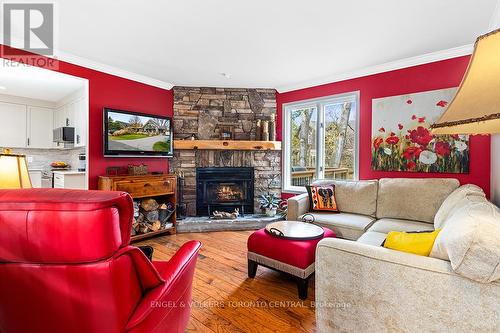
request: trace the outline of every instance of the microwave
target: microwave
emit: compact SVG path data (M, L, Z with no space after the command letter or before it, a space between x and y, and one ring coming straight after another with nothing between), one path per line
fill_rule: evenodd
M53 142L62 143L72 143L74 142L75 132L75 128L66 126L64 127L60 127L53 130Z

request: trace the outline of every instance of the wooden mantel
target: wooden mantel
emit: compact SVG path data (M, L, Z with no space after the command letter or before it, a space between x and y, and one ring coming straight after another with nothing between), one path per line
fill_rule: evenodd
M257 141L235 140L174 140L174 149L197 150L195 149L206 150L281 150L281 141Z

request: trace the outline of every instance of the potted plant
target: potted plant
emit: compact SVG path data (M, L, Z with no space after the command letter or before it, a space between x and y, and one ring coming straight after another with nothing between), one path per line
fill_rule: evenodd
M260 208L265 210L265 212L266 216L273 217L275 216L281 200L275 193L267 192L269 193L263 194L261 195L259 200L260 206Z
M281 217L285 219L286 219L287 215L287 211L288 207L287 200L281 200L277 210L277 214Z

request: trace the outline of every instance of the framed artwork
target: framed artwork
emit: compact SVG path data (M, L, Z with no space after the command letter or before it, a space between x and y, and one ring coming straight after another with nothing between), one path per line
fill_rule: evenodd
M373 170L388 171L430 172L447 173L469 173L469 135L433 135L430 131L430 125L439 119L456 93L457 88L450 88L382 98L372 100L372 158L371 165Z

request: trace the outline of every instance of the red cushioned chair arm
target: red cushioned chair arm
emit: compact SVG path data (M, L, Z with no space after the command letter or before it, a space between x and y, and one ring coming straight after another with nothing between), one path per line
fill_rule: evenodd
M125 331L142 332L143 330L136 327L151 327L152 323L144 324L144 322L152 319L153 317L155 321L164 321L165 317L171 312L177 313L180 311L189 313L189 304L179 304L179 302L184 302L186 291L190 290L198 252L202 244L197 241L189 241L182 246L168 262L158 262L154 264L161 270L159 272L165 283L149 291L143 298L130 319L126 327ZM156 309L162 309L156 313L151 313ZM162 313L160 318L157 313ZM174 324L172 319L171 325Z
M165 283L168 285L178 278L189 264L195 259L201 246L201 243L197 241L189 241L182 246L166 264L162 270L161 275L165 280Z
M113 257L117 258L121 256L126 255L130 256L134 264L138 277L138 279L142 287L142 290L144 293L152 289L161 285L165 282L159 273L153 265L139 248L131 246L127 246L119 250Z

